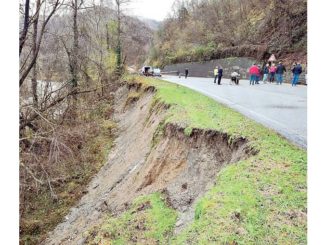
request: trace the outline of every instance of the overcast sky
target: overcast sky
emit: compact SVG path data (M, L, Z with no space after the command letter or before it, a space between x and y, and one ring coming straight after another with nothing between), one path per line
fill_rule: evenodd
M143 17L160 21L162 21L167 15L171 10L172 5L174 1L175 0L134 0L129 4L128 9L128 13L134 15Z

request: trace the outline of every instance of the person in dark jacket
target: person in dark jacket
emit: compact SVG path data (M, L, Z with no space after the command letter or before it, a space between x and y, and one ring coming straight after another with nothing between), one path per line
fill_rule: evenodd
M269 64L268 63L264 66L263 71L263 81L266 85L268 79L269 73Z
M187 67L185 70L185 80L188 76L189 71Z
M279 63L276 69L276 76L277 84L280 84L281 85L283 81L283 75L285 71L286 73L286 69L285 66L281 63L283 62L279 62Z
M259 81L262 81L263 80L264 72L264 64L261 66L259 66L260 70L260 77Z
M258 65L258 72L256 78L255 84L259 84L259 82L261 78L261 72L262 70L260 65Z
M299 80L300 75L302 72L302 67L300 63L295 63L292 70L293 75L292 86L296 86Z
M218 70L218 85L221 85L221 79L223 75L223 68L220 66Z

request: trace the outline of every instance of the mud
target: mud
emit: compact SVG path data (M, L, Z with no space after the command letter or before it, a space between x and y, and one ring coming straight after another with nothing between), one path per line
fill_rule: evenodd
M72 208L70 214L66 216L64 221L50 234L44 244L84 244L86 232L95 225L100 224L102 219L109 213L116 215L125 210L133 200L138 196L160 191L166 196L169 204L179 212L179 218L176 224L175 233L179 232L194 219L194 204L214 183L217 172L227 164L234 163L253 154L246 140L242 138L231 141L227 134L211 130L193 129L192 133L188 136L184 134L184 128L178 125L171 124L161 127L169 107L161 103L153 104L153 96L155 92L155 88L142 89L139 84L121 87L116 94L115 110L114 114L119 126L119 137L115 140L115 145L108 158L107 163L92 180L85 195L76 207ZM132 91L142 92L138 100L128 100L128 94Z

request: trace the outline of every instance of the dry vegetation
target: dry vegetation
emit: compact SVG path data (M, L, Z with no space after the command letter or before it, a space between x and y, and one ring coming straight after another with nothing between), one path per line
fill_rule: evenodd
M304 63L306 56L307 30L307 11L306 0L291 0L289 1L279 0L186 0L177 0L174 4L174 11L170 18L166 19L161 28L157 33L154 39L154 44L151 50L150 61L158 65L164 65L174 63L189 62L223 58L234 56L239 57L245 56L260 59L264 59L272 53L276 54L277 57L294 59L302 58Z
M29 241L33 244L40 239L44 239L47 232L54 228L57 223L61 221L68 212L69 208L76 203L85 192L85 187L91 178L100 168L105 162L114 137L115 124L111 117L112 112L111 97L105 97L92 99L93 95L89 95L79 99L79 104L73 121L69 120L64 120L60 122L49 121L45 118L38 121L38 128L35 132L31 130L27 130L25 138L21 140L20 155L20 225L21 241Z
M85 193L85 187L91 178L104 163L113 141L115 124L111 117L114 92L119 85L118 78L124 71L125 66L136 64L143 61L153 32L141 21L125 15L127 0L106 1L78 0L20 0L20 32L19 47L20 69L20 129L20 235L21 243L35 244L44 239L46 233L62 220L70 208Z

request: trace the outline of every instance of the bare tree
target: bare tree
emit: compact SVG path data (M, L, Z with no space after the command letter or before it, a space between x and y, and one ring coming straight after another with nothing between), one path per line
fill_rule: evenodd
M94 8L94 4L90 4L89 6L86 6L86 1L84 0L72 0L66 4L65 5L69 7L71 9L72 15L73 24L72 27L73 37L72 46L70 47L67 45L63 39L60 39L63 41L64 47L68 57L69 63L69 69L71 76L71 80L70 80L72 92L73 91L77 92L78 83L80 70L80 55L79 48L80 50L79 43L79 13L81 10L92 9ZM76 96L74 95L73 94L74 100L76 100Z
M122 27L121 29L122 24L123 12L123 7L131 2L131 0L115 0L116 5L117 9L117 44L116 48L117 62L117 74L120 75L121 75L122 69L122 42L121 38L122 34Z
M78 27L77 17L78 15L78 11L82 6L84 4L84 0L79 0L81 1L76 0L72 0L71 3L72 10L73 14L73 46L71 50L71 62L70 69L72 77L71 83L72 85L72 89L74 90L77 88L78 84L78 50L79 46Z
M41 1L40 0L36 0L36 9L37 13L35 15L35 19L33 25L33 41L32 54L33 56L37 56L37 42L38 26L39 14L39 10L41 5ZM35 64L33 68L33 72L31 81L32 83L33 104L33 105L36 109L38 107L38 103L37 84L37 65L36 67L37 62L35 62Z
M43 14L44 20L43 22L36 38L36 43L32 56L30 57L27 56L26 60L22 61L23 67L21 67L19 85L21 86L32 69L36 63L37 59L44 33L45 33L46 27L51 18L55 13L61 5L60 0L51 1L46 4L47 0L43 0L38 9L36 10L37 16L39 16L39 12L41 8L42 5L45 6ZM26 31L27 33L30 26L29 22L26 27L24 22L24 26L22 34L20 38L20 49L20 53L22 52L26 38L25 29L27 27ZM25 12L25 20L28 15L28 11L26 9ZM49 15L46 15L47 11L49 11ZM50 11L47 6L48 4L50 7ZM27 0L28 5L29 7L29 1Z
M29 26L29 14L30 4L30 0L25 0L25 4L24 19L23 29L20 35L19 42L19 55L21 54L26 38Z

